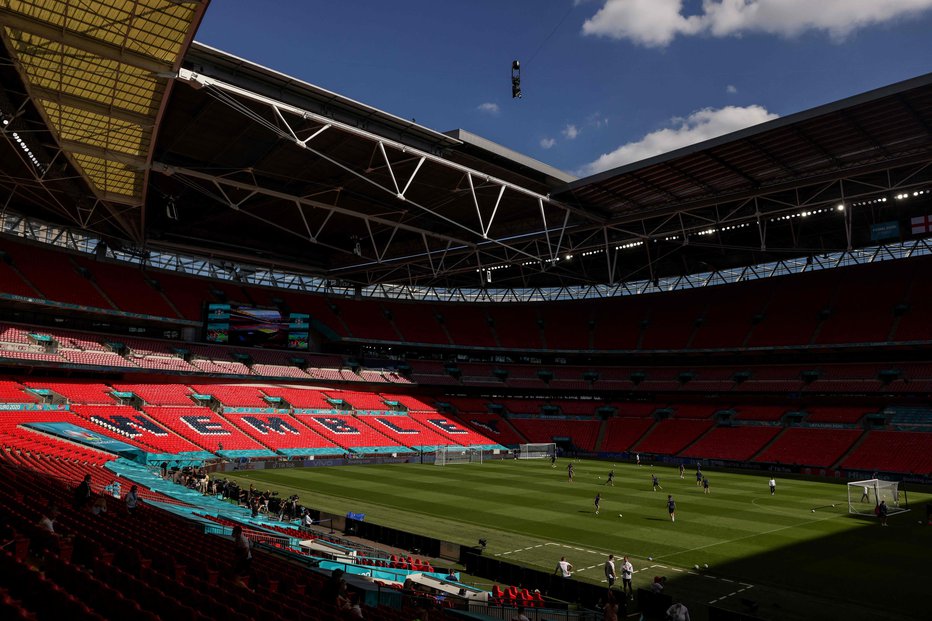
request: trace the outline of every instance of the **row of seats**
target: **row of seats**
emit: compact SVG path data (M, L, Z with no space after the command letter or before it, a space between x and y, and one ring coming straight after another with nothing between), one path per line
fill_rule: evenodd
M932 309L932 287L926 277L932 257L863 265L729 285L729 304L719 304L719 287L599 300L541 304L472 305L333 298L149 270L40 246L4 241L3 250L10 261L5 267L4 289L10 293L99 308L200 321L202 304L211 301L270 306L282 301L293 310L303 311L341 337L365 340L524 349L632 349L650 350L756 347L923 340L930 338L926 318Z

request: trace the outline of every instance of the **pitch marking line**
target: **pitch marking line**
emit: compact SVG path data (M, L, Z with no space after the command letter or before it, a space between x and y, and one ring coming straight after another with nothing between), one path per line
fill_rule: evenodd
M743 588L733 592L729 594L708 602L710 604L714 604L728 598L733 597L752 588L752 585L748 585Z
M750 534L746 536L736 538L731 540L718 542L704 545L656 557L659 561L660 558L668 558L687 553L716 546L729 544L748 539L778 532L785 530L798 528L806 525L840 517L837 515L830 515L830 516L809 520L795 524L757 533Z

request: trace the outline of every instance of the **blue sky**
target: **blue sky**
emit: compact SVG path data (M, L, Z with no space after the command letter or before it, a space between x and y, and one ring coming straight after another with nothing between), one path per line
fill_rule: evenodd
M932 0L572 0L346 0L337 3L314 0L213 0L197 34L197 40L439 131L463 128L576 175L592 173L932 71ZM522 100L511 99L510 69L513 58L522 61Z

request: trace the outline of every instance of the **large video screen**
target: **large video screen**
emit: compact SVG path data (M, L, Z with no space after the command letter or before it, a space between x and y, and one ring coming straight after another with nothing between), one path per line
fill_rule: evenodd
M272 347L307 350L309 346L309 334L308 329L310 318L308 314L292 313L285 317L276 309L259 308L229 304L212 303L207 305L205 316L205 333L207 342L252 347Z

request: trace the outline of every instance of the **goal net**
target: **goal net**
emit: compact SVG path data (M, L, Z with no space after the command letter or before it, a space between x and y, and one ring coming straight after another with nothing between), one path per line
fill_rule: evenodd
M556 443L532 443L530 444L519 444L520 448L519 459L538 459L549 458L552 456L556 455Z
M481 450L474 449L457 446L443 446L436 449L435 456L434 465L443 466L452 464L471 463L483 463L483 454Z
M888 515L893 515L909 511L905 493L899 489L899 483L895 481L888 481L875 479L847 482L848 514L867 515L874 516L882 500L886 504Z

